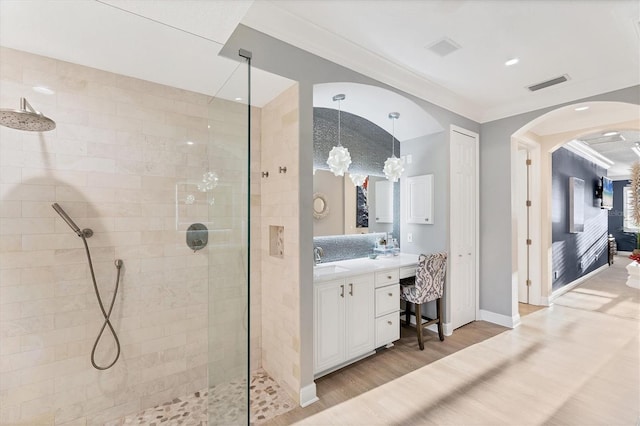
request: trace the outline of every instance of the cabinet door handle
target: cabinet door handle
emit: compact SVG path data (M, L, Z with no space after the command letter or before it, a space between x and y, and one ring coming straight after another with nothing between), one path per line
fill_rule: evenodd
M344 285L341 285L340 288L341 288L341 292L340 296L344 298Z
M393 324L392 321L387 321L388 325L392 325Z
M393 293L388 293L388 296L391 297L393 296Z
M351 282L349 285L349 293L352 297L353 295L353 285Z

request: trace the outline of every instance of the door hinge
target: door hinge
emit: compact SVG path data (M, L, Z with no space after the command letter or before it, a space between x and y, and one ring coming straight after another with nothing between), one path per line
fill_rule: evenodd
M531 159L527 159L526 161L526 165L528 166L532 165L532 161Z
M529 280L526 280L526 284L527 286L531 286L532 283L531 280L527 279Z
M533 206L532 205L531 201L529 200L526 201L526 206L529 207Z
M532 241L531 239L527 239L526 242L527 245L532 245Z

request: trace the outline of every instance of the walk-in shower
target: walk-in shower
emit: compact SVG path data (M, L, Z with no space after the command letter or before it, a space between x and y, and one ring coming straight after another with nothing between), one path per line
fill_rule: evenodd
M56 123L52 120L33 108L23 96L20 100L20 109L0 109L0 125L19 130L42 132L52 130L56 128Z
M250 181L248 58L240 58L234 69L220 71L228 74L217 93L203 94L0 46L0 90L5 108L7 99L27 97L36 110L25 99L21 108L0 112L0 424L63 426L71 424L103 425L145 423L183 424L240 425L249 424L249 332L259 333L259 297L249 304L249 263L259 280L261 244L249 245L249 222L259 220L260 208L250 220L251 189L259 191L260 183ZM186 236L193 223L206 226L207 244L188 245ZM22 79L23 72L30 79L42 77L55 93L51 95L32 93L32 83ZM259 160L259 114L255 125L254 168ZM217 185L202 185L203 177L218 175ZM251 344L259 348L259 334L255 334ZM155 67L170 67L171 58ZM260 228L254 228L254 238L260 238Z

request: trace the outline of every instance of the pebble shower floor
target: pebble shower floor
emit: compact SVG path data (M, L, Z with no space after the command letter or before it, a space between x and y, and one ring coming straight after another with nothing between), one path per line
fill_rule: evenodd
M216 386L211 389L211 397L206 389L184 397L177 398L136 414L106 423L105 426L143 425L148 426L172 425L199 426L208 425L209 409L217 410L212 415L216 420L217 424L233 424L237 422L239 412L244 409L244 399L245 385L244 380ZM295 404L286 393L264 370L260 369L252 373L250 388L251 401L250 406L250 424L256 424L263 423L294 408Z

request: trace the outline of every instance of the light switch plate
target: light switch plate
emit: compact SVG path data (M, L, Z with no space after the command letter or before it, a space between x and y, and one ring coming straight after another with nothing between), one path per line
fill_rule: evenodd
M411 164L412 162L412 155L410 154L409 153L406 157L406 162L407 164Z
M407 242L411 243L413 240L412 233L408 233L407 236Z

